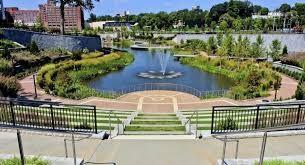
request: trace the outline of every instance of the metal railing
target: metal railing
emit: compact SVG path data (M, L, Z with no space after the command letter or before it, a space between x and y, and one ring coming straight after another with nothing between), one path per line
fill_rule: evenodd
M217 106L213 107L212 115L211 132L213 134L236 132L244 132L256 130L266 128L270 128L293 125L294 124L305 123L305 104L301 103L290 103L284 104L280 104L263 105L251 106Z
M96 107L94 106L59 104L55 105L51 103L21 100L9 99L0 99L0 126L21 127L39 129L59 131L83 132L92 133L98 133L96 111Z
M258 164L261 165L263 165L265 156L266 145L267 143L268 133L272 132L276 132L289 130L296 129L302 129L305 127L305 123L301 123L303 124L296 124L289 126L284 126L276 128L264 129L257 130L253 131L251 131L251 133L255 133L262 132L264 133L262 138L264 138L262 140L259 158ZM224 133L226 134L218 135L213 135L213 137L223 142L223 147L221 161L221 165L227 165L226 159L226 155L227 143L230 142L236 142L235 154L234 159L237 160L238 160L239 149L240 143L240 139L242 139L245 137L229 137L232 135L241 134L239 133ZM223 137L218 137L221 136Z
M192 124L192 120L195 114L196 116L196 121L195 128L196 126L195 131L195 136L197 139L198 131L198 111L197 111L193 112L193 113L185 123L184 126L186 128L188 127L188 130L186 129L185 134L191 134Z
M113 90L108 91L106 90L99 90L98 93L103 96L105 96L111 98L117 98L124 95L129 93L143 91L162 90L174 91L186 93L196 96L202 99L206 99L218 97L223 97L228 95L229 90L221 90L205 91L201 91L195 88L185 85L180 84L164 83L147 83L143 84L139 84L132 86L127 87L123 89ZM93 89L92 93L96 92Z

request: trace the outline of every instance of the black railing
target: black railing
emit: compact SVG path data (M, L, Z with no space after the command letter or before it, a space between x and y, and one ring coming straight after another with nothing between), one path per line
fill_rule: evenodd
M212 115L211 132L212 134L227 133L231 133L252 131L262 129L279 127L292 125L301 123L305 123L305 104L289 103L284 104L263 105L251 106L217 106L213 107Z
M38 129L42 129L58 131L88 132L89 133L97 133L96 106L84 106L63 104L53 105L55 104L44 102L48 104L41 105L42 102L20 100L6 99L0 99L0 126L22 127Z

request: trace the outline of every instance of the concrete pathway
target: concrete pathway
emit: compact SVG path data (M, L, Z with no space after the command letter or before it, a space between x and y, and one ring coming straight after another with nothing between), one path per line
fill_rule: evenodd
M221 158L222 148L222 142L213 138L203 139L204 140L184 139L177 140L160 139L156 140L148 139L143 140L139 139L132 140L128 139L116 139L104 141L97 139L88 139L76 143L76 152L78 158L83 158L87 161L103 163L108 162L113 162L119 165L132 165L136 164L157 165L204 165L215 164L217 160ZM63 143L64 137L33 135L22 133L22 135L25 155L36 155L58 157L64 157L65 155L64 147ZM266 152L266 157L304 155L305 153L305 138L304 134L299 136L269 137L267 141ZM247 159L252 158L258 158L262 139L260 138L252 138L250 139L244 139L240 140L239 158ZM14 154L18 155L18 150L16 137L15 133L2 132L4 133L0 133L0 154ZM235 143L229 143L227 147L227 158L233 158L235 151ZM69 158L71 156L71 145L68 145Z
M42 90L38 88L38 99L44 100L46 99L54 101L58 101L67 104L78 104L95 105L100 108L106 109L117 110L133 110L146 113L171 113L176 112L179 110L189 110L204 109L208 109L216 105L218 106L241 105L252 105L256 104L261 103L263 99L270 100L270 101L274 99L275 92L273 91L270 92L270 96L265 98L260 98L249 100L243 100L239 101L226 98L220 98L214 99L202 100L192 95L186 93L171 91L147 91L130 93L123 96L117 99L109 99L92 97L81 100L74 100L53 96L47 94ZM295 93L297 86L297 81L282 74L282 86L278 92L277 99L288 99L292 97ZM33 77L29 76L20 81L22 87L22 91L20 93L21 96L30 99L34 99L34 92Z

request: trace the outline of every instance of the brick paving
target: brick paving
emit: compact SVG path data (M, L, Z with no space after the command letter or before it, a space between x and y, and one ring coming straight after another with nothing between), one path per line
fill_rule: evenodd
M265 98L260 98L249 100L244 100L238 101L227 98L220 98L214 99L202 100L192 95L186 93L171 91L147 91L130 93L123 96L117 99L109 99L92 97L81 100L72 100L54 96L47 94L42 90L38 88L38 99L43 100L50 99L53 101L58 101L67 104L78 104L95 105L99 108L107 109L120 110L136 110L144 112L155 113L169 113L181 110L208 109L215 105L219 106L232 105L251 105L259 103L264 99L272 101L274 98L275 91L271 91L269 96ZM282 74L282 85L278 92L277 97L279 99L287 99L292 98L294 94L297 87L297 81ZM20 95L28 99L33 99L35 95L34 93L33 76L29 76L20 81L22 88Z

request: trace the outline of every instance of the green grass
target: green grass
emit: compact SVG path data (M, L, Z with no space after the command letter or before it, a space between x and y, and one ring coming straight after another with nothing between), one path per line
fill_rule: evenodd
M51 163L49 161L41 159L42 158L37 157L33 157L31 158L26 158L26 165L51 165ZM15 157L14 158L8 159L0 159L0 165L19 165L21 164L21 160L19 158Z
M139 126L126 126L125 132L126 131L161 131L159 132L164 131L164 132L169 131L167 132L175 131L185 131L185 127L183 126L179 126L167 127L163 126L165 127L155 127Z
M181 122L179 121L139 121L135 120L137 121L132 121L131 124L153 124L151 125L157 124L155 125L159 124L157 125L165 124L169 124L167 125L172 124L181 124Z
M263 163L263 165L305 165L305 161L292 161L276 160L265 160ZM256 162L255 161L255 165L257 165L260 163Z

